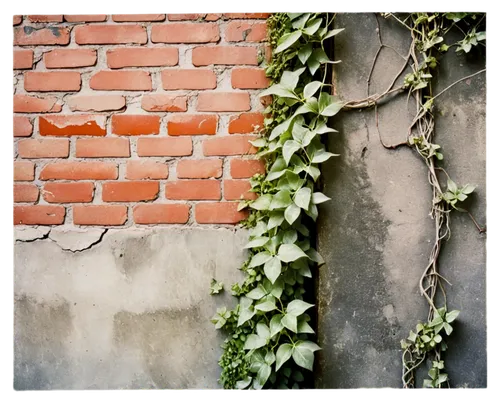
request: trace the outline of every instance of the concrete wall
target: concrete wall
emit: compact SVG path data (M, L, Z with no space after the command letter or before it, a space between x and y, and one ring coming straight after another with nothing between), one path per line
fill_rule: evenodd
M318 229L318 246L327 263L319 270L318 287L318 321L319 343L324 351L318 353L316 384L317 388L401 387L401 357L400 342L417 323L427 317L426 300L419 294L418 282L429 255L433 240L433 222L429 217L431 194L425 166L417 154L408 148L387 150L382 147L376 128L374 110L343 112L332 124L341 133L329 136L329 151L342 155L328 161L324 166L325 194L334 200L321 205ZM454 212L451 219L452 237L443 247L439 270L454 286L447 288L449 308L462 310L445 357L452 387L486 387L485 248L485 235L480 235L467 215ZM442 145L445 158L445 167L460 184L470 183L478 186L470 208L480 223L485 224L485 79L484 74L455 86L436 100L436 142ZM367 79L378 45L375 14L339 14L335 24L346 29L335 38L334 59L342 60L335 72L336 91L345 100L361 99L367 96ZM373 73L370 94L383 92L404 62L394 49L403 55L407 54L411 39L407 31L395 22L379 18L383 42L392 48L383 48ZM379 128L385 144L395 144L405 141L407 128L414 115L415 105L401 94L379 108ZM476 62L451 52L441 60L437 76L436 93L458 79L484 68L484 58L476 56Z

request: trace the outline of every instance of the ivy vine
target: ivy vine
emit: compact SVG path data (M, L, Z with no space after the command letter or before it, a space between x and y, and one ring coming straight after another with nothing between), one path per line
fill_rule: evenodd
M225 388L251 389L274 388L298 388L305 386L305 374L313 369L314 353L320 349L314 340L315 332L309 323L311 319L309 313L314 305L304 300L307 296L305 279L312 277L311 269L325 263L314 248L308 227L318 218L317 205L330 199L314 189L320 175L319 164L336 155L326 151L320 135L336 131L327 125L328 119L340 111L342 104L333 96L328 93L330 85L326 83L328 65L332 64L325 51L325 42L343 30L330 28L334 19L327 13L276 13L268 19L269 41L273 49L272 58L266 70L272 85L260 94L273 99L264 112L266 116L260 137L252 142L266 163L266 173L251 178L252 191L258 194L257 200L241 202L240 209L248 208L251 213L243 225L250 229L250 242L245 246L249 251L249 258L240 268L247 275L243 283L232 285L232 294L240 300L234 309L220 308L212 320L217 329L223 329L228 335L223 344L223 353L219 361L222 371L219 381Z

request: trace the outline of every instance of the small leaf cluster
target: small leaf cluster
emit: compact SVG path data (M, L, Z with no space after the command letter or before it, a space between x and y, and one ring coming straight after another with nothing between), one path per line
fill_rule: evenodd
M314 269L325 262L311 244L310 226L318 218L318 205L330 199L314 187L321 173L319 165L335 155L327 152L321 138L323 134L336 131L328 126L328 119L339 112L342 106L338 99L328 94L329 86L325 84L326 68L330 61L324 49L324 41L342 31L328 29L333 19L323 13L279 13L269 17L268 24L273 54L271 62L266 71L272 85L260 94L273 99L264 112L266 116L264 132L251 143L259 149L257 155L266 161L266 173L251 178L252 191L258 195L257 199L242 201L239 208L249 208L250 215L243 225L250 229L248 245L249 258L240 268L246 275L244 282L232 285L232 292L239 300L234 310L219 309L212 322L229 334L223 346L224 351L219 362L222 368L220 383L226 388L251 389L274 388L300 388L304 383L307 372L313 369L314 353L321 349L314 341L315 332L310 324L311 316L307 313L315 306L306 301L305 280L312 277ZM316 75L322 75L324 80L318 80Z
M475 187L469 184L462 187L458 187L456 183L450 179L448 179L447 184L447 191L441 195L441 199L443 200L455 209L461 211L466 211L456 206L457 202L461 202L465 201L468 197L467 195L471 194L475 189Z

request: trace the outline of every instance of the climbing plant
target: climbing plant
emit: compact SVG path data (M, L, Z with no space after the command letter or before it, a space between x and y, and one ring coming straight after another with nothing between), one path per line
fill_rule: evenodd
M273 50L266 72L271 81L270 87L261 93L262 98L272 97L265 111L264 128L253 144L258 150L258 156L265 160L267 173L251 178L252 191L258 194L257 200L241 202L240 209L247 208L250 214L243 225L250 229L250 242L245 246L249 251L249 258L240 268L245 274L245 281L232 285L232 294L238 298L238 304L234 309L220 308L212 320L216 327L227 332L219 365L223 368L219 381L226 388L251 389L272 388L299 388L305 385L305 374L313 369L314 353L321 348L314 341L315 332L309 323L311 319L309 313L314 305L306 301L311 295L306 292L306 280L312 277L312 270L325 262L314 248L309 228L318 217L317 205L330 199L315 189L320 173L319 165L335 155L326 151L320 136L336 131L328 126L328 119L339 112L342 107L341 101L331 95L327 77L328 65L332 64L325 51L325 43L343 29L331 29L334 16L323 13L276 13L268 19L269 42Z

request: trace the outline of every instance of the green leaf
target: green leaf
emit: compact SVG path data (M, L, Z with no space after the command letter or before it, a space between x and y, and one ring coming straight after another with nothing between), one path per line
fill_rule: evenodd
M294 140L290 140L286 141L283 147L283 156L287 166L289 163L290 159L295 152L301 148L300 144Z
M313 304L308 303L301 300L292 300L288 305L286 311L287 315L289 314L295 316L299 316L303 314L306 310L314 306Z
M269 237L257 237L249 242L246 246L244 246L245 249L252 248L261 247L265 245L269 240Z
M261 322L257 324L256 329L258 336L266 340L267 341L270 337L270 330L268 326Z
M272 317L272 318L270 322L270 338L272 338L283 329L283 326L281 322L282 318L282 314L277 314Z
M315 249L311 248L307 250L306 253L311 260L315 262L320 266L324 264L325 264L325 262L321 255L315 250Z
M269 136L269 141L271 141L278 137L288 130L293 119L292 118L288 118L288 119L278 125L272 130L270 135Z
M266 364L271 365L276 361L276 356L275 356L273 351L269 351L266 353L265 360Z
M303 29L310 16L310 13L305 13L301 15L300 18L293 22L292 25L293 28L298 30Z
M314 359L314 353L308 348L299 344L294 347L293 351L292 356L296 364L308 370L312 371L313 367Z
M448 179L447 182L448 190L453 193L456 193L458 190L458 188L455 182L454 182L450 179Z
M323 84L319 81L313 81L306 85L304 88L303 94L305 99L308 99L312 97L322 85Z
M264 251L257 254L253 256L249 265L248 268L254 268L261 265L265 263L270 259L272 258L272 256L268 251Z
M410 331L408 338L408 340L414 343L416 340L417 339L417 335L412 331Z
M270 211L268 224L266 229L270 230L277 226L280 226L284 220L284 215L283 211L278 210Z
M286 314L281 320L281 324L292 332L297 333L297 317L289 314Z
M302 64L306 64L307 61L311 55L313 50L312 48L312 44L311 43L307 43L306 45L300 47L300 48L297 54L299 59L300 60Z
M258 97L262 97L270 95L275 95L281 97L294 99L298 99L297 95L291 90L288 88L280 84L275 84L261 92Z
M337 102L327 106L326 108L321 111L320 112L321 115L327 117L331 117L337 114L343 107L343 103Z
M281 190L273 196L272 201L269 207L269 210L282 209L288 207L292 202L290 194L290 191L286 190Z
M304 13L287 13L287 15L291 21L292 21L297 18L299 17Z
M275 53L279 53L285 50L290 47L296 42L299 40L302 35L302 31L293 31L295 32L288 33L283 35L278 41L278 45L275 50Z
M467 195L472 193L475 189L475 186L468 184L466 184L461 190L462 193L467 194Z
M264 195L259 196L256 200L251 203L250 207L257 210L268 210L270 205L273 198L272 195L268 194L264 194Z
M244 323L249 320L255 315L255 311L254 310L244 309L245 310L241 310L239 314L237 326L241 326Z
M212 279L210 287L210 294L212 295L220 293L224 288L223 285L223 283L216 281L218 280Z
M447 313L445 317L446 321L446 322L450 323L454 321L458 316L460 313L461 312L457 310L453 310L453 311Z
M281 273L281 268L282 268L280 260L276 257L273 257L273 258L266 262L264 266L264 272L267 278L274 284L274 283L277 279Z
M292 244L296 242L298 238L298 235L296 230L292 229L285 231L283 238L283 244Z
M262 365L258 372L257 373L257 378L256 378L258 382L261 387L264 386L268 379L272 371L271 367L267 364L262 364Z
M286 262L291 262L296 260L302 257L308 257L306 253L296 245L294 244L282 244L279 249L277 256L281 261Z
M259 285L254 289L250 291L250 292L246 294L246 298L247 297L254 300L259 300L267 294L264 289L261 285Z
M451 334L453 330L452 326L449 323L445 322L444 323L444 328L447 335L450 335Z
M270 297L274 300L269 300L269 299L262 301L254 306L254 309L259 311L268 312L273 310L276 309L276 305L273 297Z
M300 341L296 343L296 347L298 346L306 348L313 352L320 350L321 350L321 347L320 347L315 343L311 341Z
M251 383L253 378L251 376L247 376L242 380L240 380L236 382L235 388L241 390L247 388Z
M334 154L329 152L323 151L325 150L320 150L314 154L314 156L312 160L313 163L321 163L325 161L326 161L333 156L338 156L338 154Z
M335 29L328 31L328 32L323 38L323 40L325 40L336 35L344 30L346 28L343 28L339 29Z
M327 196L320 192L314 192L312 196L312 203L315 204L320 204L325 202L329 200L331 200L331 198L327 197Z
M295 204L301 208L306 210L309 208L309 204L311 199L311 189L307 187L304 187L297 191L295 195L294 200Z
M304 30L303 28L304 33L305 33L310 36L314 35L318 30L322 22L322 19L318 18L312 20L307 23L307 26Z
M285 343L280 346L276 354L276 371L278 371L285 362L289 360L292 355L293 350L293 346L291 344Z
M287 221L290 225L299 217L300 213L300 208L294 204L292 202L287 208L284 213L284 216Z
M287 71L285 70L282 75L280 81L280 85L292 91L295 90L299 80L299 75L295 72L297 71Z
M313 334L315 333L311 326L305 321L303 321L298 323L298 333L304 333Z

